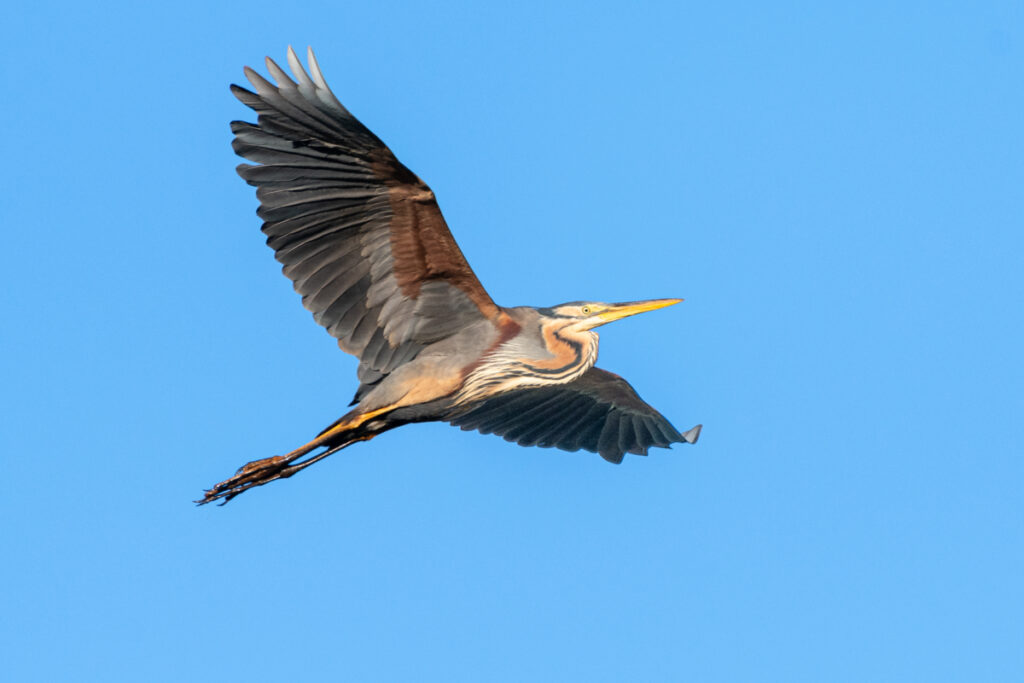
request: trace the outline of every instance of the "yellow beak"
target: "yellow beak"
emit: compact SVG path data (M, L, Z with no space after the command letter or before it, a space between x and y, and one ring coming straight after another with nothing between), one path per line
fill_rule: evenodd
M610 304L607 309L598 313L595 317L599 320L591 327L596 327L610 322L641 313L662 308L680 303L683 299L671 298L673 299L659 299L643 301L614 304Z

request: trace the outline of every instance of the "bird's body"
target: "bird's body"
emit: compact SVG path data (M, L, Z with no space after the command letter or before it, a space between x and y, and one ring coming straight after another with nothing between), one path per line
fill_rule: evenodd
M278 86L245 69L256 93L232 85L235 95L259 114L258 124L233 122L235 152L261 165L240 165L238 173L257 189L267 241L315 319L337 338L340 348L360 358L354 408L310 442L288 454L249 463L234 476L209 490L202 501L227 500L252 487L291 475L346 446L410 422L439 421L504 436L521 444L598 451L607 461L620 462L625 452L645 454L648 447L696 441L700 425L683 434L637 396L622 378L597 368L598 336L593 328L620 318L677 303L677 298L618 304L575 302L549 308L497 306L480 284L448 230L432 191L341 105L329 90L310 50L310 77L289 47L288 60L296 82L268 58L267 65Z

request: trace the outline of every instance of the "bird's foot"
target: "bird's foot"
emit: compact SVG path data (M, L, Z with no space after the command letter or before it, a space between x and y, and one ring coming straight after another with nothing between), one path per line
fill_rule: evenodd
M233 476L217 484L210 489L205 491L203 499L194 502L201 505L221 499L224 505L233 498L252 487L259 486L274 480L288 477L299 470L288 465L295 459L284 456L273 456L250 462L240 467Z
M284 456L275 456L251 462L239 468L235 475L205 491L203 499L195 501L199 506L221 499L221 506L248 489L280 479L285 479L355 442L370 440L374 434L365 434L327 447L317 454L301 459L317 448L323 445L318 439Z
M281 464L288 462L284 456L272 456L272 457L250 462L236 470L236 475L246 475L265 470L273 469Z

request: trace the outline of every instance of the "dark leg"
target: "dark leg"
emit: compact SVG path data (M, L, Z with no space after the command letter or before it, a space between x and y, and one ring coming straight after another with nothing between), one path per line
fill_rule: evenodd
M274 456L248 463L239 469L235 475L205 491L203 499L193 502L202 505L221 499L222 505L246 490L279 479L287 478L318 461L358 441L369 440L379 432L368 433L360 427L370 419L386 412L391 408L385 408L365 413L351 412L310 442L282 456ZM322 447L327 449L295 464L291 464Z
M216 485L205 492L203 499L195 501L199 506L221 499L221 506L248 489L280 479L288 478L300 471L338 451L358 441L368 440L372 436L363 436L328 448L324 451L295 464L290 464L309 451L299 453L292 458L292 453L285 456L276 456L262 460L252 462L244 466L232 477Z

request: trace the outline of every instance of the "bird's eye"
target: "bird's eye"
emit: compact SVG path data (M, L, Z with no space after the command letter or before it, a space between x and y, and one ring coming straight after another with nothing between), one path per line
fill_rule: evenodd
M591 314L591 308L588 306L583 306L581 309L582 314L587 315Z

